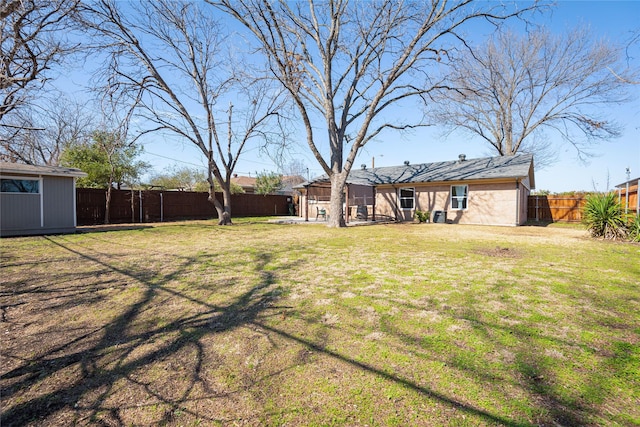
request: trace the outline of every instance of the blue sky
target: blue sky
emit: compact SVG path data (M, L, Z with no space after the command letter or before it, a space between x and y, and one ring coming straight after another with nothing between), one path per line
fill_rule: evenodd
M549 135L554 143L560 144L558 161L552 166L536 170L536 189L556 192L590 190L604 191L626 180L626 168L630 169L632 178L640 177L640 84L629 88L633 101L616 108L608 108L607 117L614 117L623 128L622 137L598 144L593 151L596 156L585 163L578 159L575 150L556 135ZM442 129L429 128L403 135L387 133L366 145L359 154L356 165L365 164L370 167L374 158L376 167L402 164L405 159L415 163L454 160L463 152L469 158L493 155L485 144L465 134L455 132L445 136ZM640 29L640 0L623 1L559 1L552 12L536 18L536 22L557 31L562 31L580 24L589 24L596 37L605 37L615 42L623 42L629 40L632 31ZM159 135L145 138L143 159L152 164L157 173L172 165L204 168L205 160L201 152L187 143L176 143L175 138ZM277 169L274 163L265 155L255 149L244 153L235 172L241 175L253 175L257 172ZM312 177L323 172L304 143L305 134L301 132L299 139L301 143L292 150L291 157L300 160L307 166ZM640 67L640 45L636 44L631 53L634 67ZM77 88L82 87L82 70L75 70L72 84ZM63 84L67 88L71 87L67 82Z

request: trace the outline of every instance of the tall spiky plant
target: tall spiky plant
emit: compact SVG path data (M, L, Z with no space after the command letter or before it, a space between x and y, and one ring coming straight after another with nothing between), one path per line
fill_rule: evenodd
M630 215L628 227L628 236L630 241L636 242L640 242L640 213Z
M606 194L598 193L587 196L583 214L583 222L593 237L600 237L614 240L626 237L627 231L622 208L614 193L608 193Z

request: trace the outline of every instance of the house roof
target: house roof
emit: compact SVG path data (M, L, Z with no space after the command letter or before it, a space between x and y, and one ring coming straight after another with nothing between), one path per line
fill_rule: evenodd
M5 162L0 162L0 172L4 173L32 175L61 176L72 177L85 177L88 175L79 169L73 168L68 168L52 166L39 166Z
M254 188L256 184L256 178L254 177L240 176L235 176L231 178L231 182L236 184L244 188Z
M526 177L530 178L531 188L535 188L532 154L519 154L512 156L504 156L441 162L415 164L367 169L352 169L347 180L347 184L374 186L383 185L457 181L501 179L518 179ZM305 185L328 182L327 174L315 179L310 183L305 183Z

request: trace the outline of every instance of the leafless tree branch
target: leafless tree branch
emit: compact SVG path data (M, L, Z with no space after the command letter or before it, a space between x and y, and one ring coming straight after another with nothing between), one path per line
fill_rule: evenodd
M603 106L623 103L629 99L623 89L630 73L622 71L623 79L615 79L609 69L619 68L621 50L608 43L597 41L584 29L575 29L566 35L555 37L545 30L530 31L525 37L511 32L498 32L488 44L468 51L453 62L448 86L456 89L442 92L438 97L437 109L432 110L433 120L451 127L464 129L486 141L500 155L512 155L526 150L536 155L538 166L547 164L553 157L554 146L542 136L545 129L559 134L576 149L579 156L588 156L591 144L600 140L616 137L620 131L619 126L604 114Z
M221 223L230 223L230 189L232 173L247 144L271 126L271 118L278 115L283 106L283 99L264 81L239 72L230 66L230 53L224 49L227 42L218 22L209 9L201 9L197 3L167 0L132 2L128 3L112 0L101 0L92 5L83 5L84 25L94 36L103 40L102 51L107 50L108 58L99 79L107 83L102 86L102 96L117 99L120 105L131 109L133 119L146 123L141 130L141 135L156 131L167 131L197 146L208 161L210 200L215 206ZM218 182L223 192L223 204L219 203L214 194L214 181ZM221 105L232 101L238 105L224 109Z
M461 30L471 21L499 22L537 8L537 3L522 9L509 10L496 3L464 1L454 2L402 2L387 0L352 2L341 0L295 2L259 0L206 0L239 21L256 39L268 62L271 72L286 90L296 106L306 133L306 142L320 165L330 178L332 186L330 211L342 211L344 185L359 150L383 129L406 129L419 124L406 119L393 123L382 117L389 108L417 98L428 98L428 93L442 81L444 74L438 62L466 40ZM345 225L341 215L331 215L330 227ZM320 129L327 133L319 139L315 132Z
M64 30L70 27L71 23L70 17L76 10L79 0L5 0L0 3L0 102L0 126L16 126L5 121L9 113L26 104L29 99L34 96L34 91L43 86L48 79L48 72L54 64L59 63L65 55L76 51L78 45L67 42L64 38Z

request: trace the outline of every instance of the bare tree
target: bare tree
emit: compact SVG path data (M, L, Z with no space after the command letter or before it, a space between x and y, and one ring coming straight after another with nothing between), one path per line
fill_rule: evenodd
M442 124L465 130L478 136L500 155L507 156L522 152L534 153L537 165L545 165L555 160L555 145L545 137L544 131L557 133L574 146L580 157L588 156L590 144L598 141L618 136L620 130L614 121L607 119L606 106L627 101L624 82L614 77L609 69L619 70L621 51L605 41L595 41L585 29L576 29L563 36L554 36L541 29L522 36L511 32L497 32L489 42L476 49L470 50L453 62L449 85L455 89L442 94L438 99L434 113L435 120ZM617 71L618 75L629 77L624 71Z
M70 18L80 0L1 0L0 5L0 109L0 126L13 128L21 125L6 122L5 116L26 103L33 94L31 90L42 86L48 78L47 71L55 64L60 62L65 55L74 51L78 47L64 40L64 29L70 27Z
M48 100L41 105L31 103L23 108L15 110L7 117L16 127L0 127L0 160L35 165L47 165L56 166L59 162L60 155L64 149L72 145L82 143L90 138L90 133L94 129L93 116L87 113L84 105L59 96L52 100Z
M292 176L290 177L297 176L307 178L308 172L307 174L308 168L302 160L294 158L290 161L279 168L284 176Z
M632 67L631 63L637 62L638 58L637 57L638 53L631 53L635 50L640 49L640 27L630 32L630 37L626 40L625 53L625 59L627 64ZM615 70L609 68L610 72L615 75L615 77L625 83L637 85L640 84L640 71L638 71L640 68L636 64L636 73L635 80L631 81L628 77L618 75Z
M101 79L105 83L102 89L105 97L124 106L130 106L133 121L149 124L138 135L154 132L167 132L196 145L206 158L208 166L209 198L216 208L220 224L231 224L231 177L240 157L248 145L255 140L264 143L284 139L271 125L278 122L281 105L280 99L267 80L257 80L230 67L234 60L218 23L208 10L201 10L196 3L166 0L127 3L113 0L100 0L93 6L83 7L84 23L94 36L104 41L100 51L108 56ZM216 180L222 189L223 204L216 199L214 185ZM231 104L231 96L237 105Z
M340 0L297 2L254 0L207 0L212 4L233 16L254 34L269 63L272 73L288 92L298 109L306 132L306 141L317 160L331 180L331 213L342 212L344 200L344 185L358 153L362 147L385 130L403 130L422 125L421 119L409 113L393 119L392 107L403 106L416 107L411 103L428 98L429 93L440 86L439 62L466 38L461 30L468 22L484 20L493 23L524 12L519 10L509 12L496 3L467 1L399 2L392 0L353 2ZM337 227L346 225L341 214L332 214L328 226ZM316 129L322 129L326 134L317 136Z

